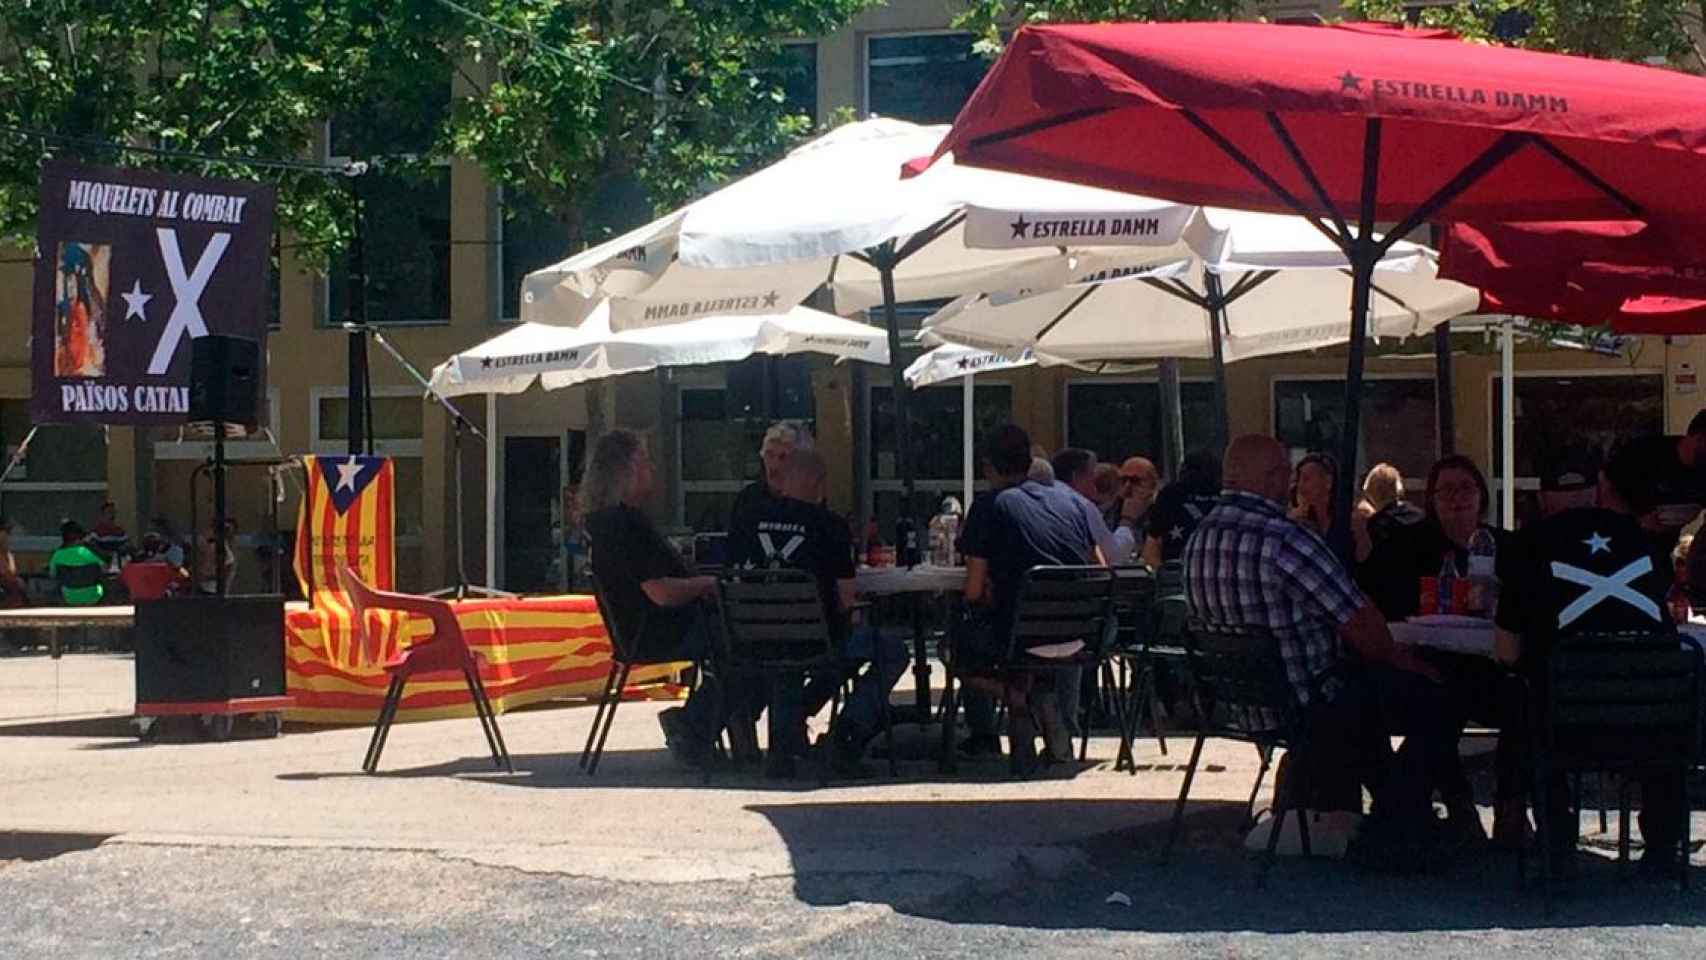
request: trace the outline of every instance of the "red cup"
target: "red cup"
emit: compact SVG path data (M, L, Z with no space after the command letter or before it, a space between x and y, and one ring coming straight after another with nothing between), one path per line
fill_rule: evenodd
M1420 581L1419 606L1418 611L1420 615L1433 615L1440 612L1438 608L1439 592L1439 582L1437 577L1423 577Z
M1460 577L1452 581L1452 595L1450 599L1451 607L1450 613L1464 614L1469 612L1470 593L1472 584L1465 578Z

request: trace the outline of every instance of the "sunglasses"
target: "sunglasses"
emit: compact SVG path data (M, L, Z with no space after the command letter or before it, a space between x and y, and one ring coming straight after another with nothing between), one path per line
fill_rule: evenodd
M1135 475L1121 475L1120 479L1123 484L1132 485L1146 482L1147 478Z

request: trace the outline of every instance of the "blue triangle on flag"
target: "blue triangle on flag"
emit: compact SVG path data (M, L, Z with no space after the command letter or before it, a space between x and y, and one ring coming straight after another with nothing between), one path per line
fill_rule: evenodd
M343 514L358 500L370 482L378 476L385 461L384 457L351 455L344 457L320 457L315 460L337 513Z

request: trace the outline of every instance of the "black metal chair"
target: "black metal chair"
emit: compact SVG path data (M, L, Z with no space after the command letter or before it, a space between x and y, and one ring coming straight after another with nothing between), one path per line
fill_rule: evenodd
M1542 863L1542 884L1546 907L1550 909L1553 871L1551 832L1559 826L1550 822L1545 794L1551 773L1576 771L1613 772L1627 781L1646 774L1674 772L1682 786L1682 832L1679 849L1670 853L1678 858L1680 888L1686 890L1690 843L1687 780L1702 754L1701 646L1694 639L1666 631L1624 633L1586 633L1560 638L1546 656L1542 690L1529 698L1534 726L1538 831ZM1620 844L1628 844L1626 817ZM1525 865L1519 861L1519 881Z
M839 717L843 686L857 665L845 655L816 577L808 572L790 569L731 571L718 580L719 609L722 617L726 669L731 672L785 678L790 682L800 682L814 674L829 674L837 680L830 702L830 729L834 731ZM830 738L825 737L818 752L820 782L828 782ZM882 716L892 766L893 738L887 709Z
M634 667L659 666L682 662L674 657L658 658L641 655L635 646L635 639L627 636L607 605L606 595L596 576L588 571L589 582L611 646L612 662L579 763L589 776L595 775L616 711ZM704 675L704 658L694 661L696 679ZM645 629L642 620L641 633Z
M1117 624L1113 639L1102 664L1103 687L1108 694L1119 735L1119 744L1114 769L1135 772L1135 762L1132 750L1137 729L1145 713L1160 742L1162 753L1166 752L1165 740L1160 731L1154 699L1154 662L1149 651L1155 639L1155 619L1157 584L1154 574L1143 566L1120 566L1114 568L1112 611Z
M1261 757L1261 767L1246 808L1252 809L1276 747L1299 753L1307 750L1307 730L1301 708L1288 680L1277 641L1266 630L1250 627L1228 627L1192 620L1183 632L1184 660L1198 719L1198 730L1160 860L1165 865L1177 840L1188 796L1206 739L1213 737L1255 744ZM1303 855L1312 855L1304 800L1308 796L1307 763L1293 763L1289 796L1297 801L1292 810L1280 806L1284 798L1277 796L1257 885L1264 884L1286 815L1295 810Z
M1114 571L1106 566L1036 566L1026 572L1015 607L1005 656L996 662L962 670L951 644L944 659L946 669L940 766L945 772L954 770L954 720L957 706L956 681L966 675L1003 675L1015 672L1062 671L1073 668L1097 669L1102 659L1106 623L1112 614ZM1057 655L1039 655L1033 651L1075 642L1081 645L1074 651Z

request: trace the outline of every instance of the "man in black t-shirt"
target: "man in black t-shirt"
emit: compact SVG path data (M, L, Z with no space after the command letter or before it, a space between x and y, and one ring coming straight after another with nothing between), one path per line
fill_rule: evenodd
M612 625L634 656L647 661L691 661L706 658L715 647L711 630L715 619L701 605L716 591L715 577L694 576L640 508L654 492L654 473L651 459L639 437L629 430L614 430L598 439L583 487L588 511L584 523L592 548L591 565L599 586L601 607L616 622ZM727 719L723 685L708 676L681 708L666 709L659 717L671 755L687 766L702 766ZM727 690L728 703L746 701L745 691Z
M782 496L761 501L750 515L751 528L730 541L732 564L750 568L787 568L808 571L817 577L831 621L848 659L876 663L858 676L833 732L832 764L841 775L860 774L859 759L870 738L879 728L889 692L906 668L907 648L896 638L882 639L874 630L854 627L849 620L854 600L854 568L851 537L845 520L822 505L827 477L825 461L815 451L794 449L776 479ZM791 776L792 758L802 753L805 745L804 718L820 712L846 677L814 675L802 691L797 680L785 682L772 691L770 718L770 752L766 771L775 776Z
M1665 600L1672 582L1666 561L1637 519L1654 510L1653 488L1639 472L1651 468L1644 458L1625 452L1600 471L1597 505L1566 508L1527 527L1512 547L1513 557L1506 563L1496 619L1497 656L1528 676L1534 689L1544 696L1545 659L1557 639L1583 632L1671 631ZM1673 775L1643 778L1641 828L1649 855L1643 859L1644 868L1663 871L1673 859L1681 831L1680 784ZM1573 850L1577 833L1564 778L1560 774L1542 786L1556 850Z
M1706 501L1706 409L1692 419L1684 436L1650 436L1627 441L1617 447L1614 458L1627 461L1631 480L1637 487L1635 492L1641 500L1653 504L1637 518L1665 558L1664 569L1671 569L1671 557L1683 529L1697 517Z
M1221 492L1220 459L1212 452L1198 450L1183 458L1178 478L1162 489L1148 515L1142 560L1154 570L1164 563L1180 559L1186 543L1202 518L1218 504Z
M775 422L766 430L760 452L762 471L760 477L740 490L731 509L727 529L732 539L745 539L751 532L757 512L764 507L782 499L783 473L790 455L796 450L810 451L815 447L811 432L797 421L784 420Z

